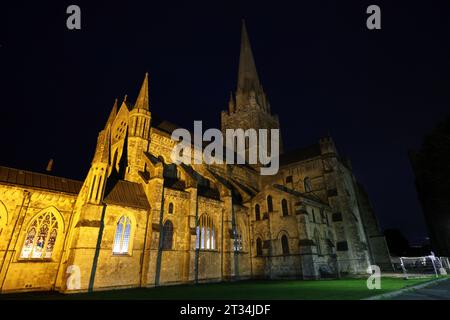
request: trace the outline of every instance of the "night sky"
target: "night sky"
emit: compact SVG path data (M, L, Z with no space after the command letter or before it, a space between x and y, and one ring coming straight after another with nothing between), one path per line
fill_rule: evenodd
M49 159L55 159L53 174L82 180L87 173L94 151L97 134L103 127L116 97L121 101L126 93L134 102L145 73L149 71L151 111L154 117L168 120L191 130L194 120L203 120L205 127L220 128L220 111L226 109L229 95L236 87L240 40L241 19L245 18L260 78L275 113L279 114L285 150L310 145L329 132L335 140L339 153L350 157L355 174L366 188L383 228L400 228L413 243L424 242L426 231L407 151L419 147L424 137L450 111L450 1L304 1L280 2L188 1L184 2L154 1L74 1L63 1L3 1L0 5L1 20L0 47L0 134L1 140L0 165L43 172ZM83 29L73 32L66 28L66 7L74 3L81 7ZM379 4L382 14L382 30L371 31L366 28L366 9L369 4Z

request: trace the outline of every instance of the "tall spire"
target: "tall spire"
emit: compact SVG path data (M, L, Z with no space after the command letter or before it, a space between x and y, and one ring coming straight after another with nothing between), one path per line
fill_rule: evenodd
M240 56L238 76L238 90L243 90L247 91L252 89L259 90L260 86L259 78L257 72L249 39L245 23L245 20L242 20L242 27Z
M134 108L149 110L149 104L148 85L148 73L146 73L145 76L144 80L142 85Z
M112 124L117 114L118 104L118 100L116 97L114 104L107 121L105 127L106 129L110 124L112 127Z

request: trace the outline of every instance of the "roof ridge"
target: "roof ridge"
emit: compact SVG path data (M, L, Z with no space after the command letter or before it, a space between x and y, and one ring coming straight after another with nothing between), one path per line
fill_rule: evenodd
M50 174L44 173L28 170L16 168L0 165L0 168L11 170L22 171L26 173L38 174L39 175L50 177L63 179L78 182L83 183L83 181L76 179L63 177L63 176L52 175Z

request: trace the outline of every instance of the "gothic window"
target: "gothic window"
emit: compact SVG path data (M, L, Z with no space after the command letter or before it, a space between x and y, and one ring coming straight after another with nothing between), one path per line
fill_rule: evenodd
M325 214L323 210L323 209L320 210L321 222L324 224L328 223L327 222Z
M171 221L169 220L168 220L164 223L163 227L162 242L162 249L165 250L170 250L172 249L173 237L173 225Z
M196 230L196 249L207 250L212 250L216 249L216 243L215 245L216 237L215 230L213 220L207 214L203 214L200 218Z
M318 230L316 228L314 235L314 241L316 245L317 254L320 255L322 255L322 250L320 234Z
M289 246L288 237L285 235L284 234L281 238L282 254L284 255L288 255L289 253Z
M282 212L283 216L288 216L289 214L288 208L288 204L286 199L283 199L281 203L282 205Z
M268 212L272 212L273 210L272 196L271 198L270 194L267 198L267 202Z
M312 186L311 179L309 177L305 177L304 180L304 188L305 192L311 192L312 190Z
M255 217L256 221L259 221L261 217L260 216L260 208L259 204L256 204L255 207Z
M168 212L169 214L173 214L174 210L174 206L173 203L169 203Z
M329 221L329 217L327 212L325 212L324 211L325 221L328 227L330 225Z
M234 251L238 252L243 251L243 243L242 232L239 231L241 230L235 229L234 232Z
M49 210L38 215L31 223L27 231L20 257L27 259L49 259L52 255L58 233L58 222L54 214Z
M311 192L312 190L312 186L311 179L309 177L305 177L304 180L304 191L307 192Z
M119 220L117 226L114 241L113 250L113 254L129 254L130 240L131 236L132 226L130 218L126 216L122 216Z
M257 238L256 243L256 255L258 256L262 256L263 254L263 249L262 240L259 238Z

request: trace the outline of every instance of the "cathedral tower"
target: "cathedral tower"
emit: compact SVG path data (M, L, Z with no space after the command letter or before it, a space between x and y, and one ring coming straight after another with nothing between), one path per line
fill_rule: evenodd
M246 130L251 128L256 129L280 129L278 115L271 115L271 107L259 79L245 23L243 20L242 27L241 43L237 87L234 100L233 94L231 94L229 103L228 110L221 113L221 120L222 132L225 134L226 129L241 129ZM280 135L280 152L282 152L281 133Z
M136 182L140 182L139 173L146 171L146 165L143 158L144 152L149 151L150 139L150 132L151 114L149 110L148 76L148 72L145 77L135 104L129 115L128 146L128 165L126 173L126 180Z

